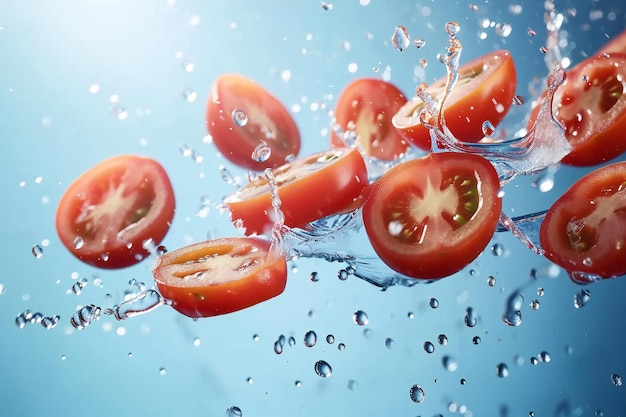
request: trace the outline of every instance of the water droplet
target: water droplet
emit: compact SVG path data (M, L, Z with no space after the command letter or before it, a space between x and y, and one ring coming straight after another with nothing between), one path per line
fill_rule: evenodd
M495 127L491 121L487 120L483 122L481 128L482 128L482 132L484 136L492 136L495 131Z
M525 101L524 97L520 95L517 95L513 97L513 104L519 106L523 105L525 102Z
M348 381L347 384L348 389L352 390L356 390L354 389L358 388L358 382L356 380L352 380L352 379Z
M482 339L478 336L474 336L472 340L472 343L476 345L480 344L481 340Z
M427 68L425 67L429 64L428 63L427 59L421 58L419 61L421 69L422 68Z
M338 278L343 281L347 280L349 274L348 273L345 269L342 269L338 271Z
M549 50L548 49L547 47L543 46L541 47L539 48L541 49L539 49L541 53L546 54L547 54Z
M312 282L318 282L319 280L318 274L317 272L313 272L310 274L310 278Z
M304 337L304 345L308 347L314 347L317 341L317 336L315 332L311 330L306 333Z
M404 26L396 26L393 33L391 40L393 45L397 50L401 52L408 48L410 44L410 38L409 34L407 30Z
M619 387L623 384L621 376L615 373L611 375L611 380L614 386Z
M509 370L506 364L502 363L501 363L496 366L496 375L501 378L505 378L508 377L509 373Z
M546 351L542 351L539 355L539 359L541 362L548 363L551 361L551 358L548 352Z
M368 324L369 320L367 314L363 311L361 310L357 310L353 315L353 319L356 324L360 326L362 326Z
M462 385L466 385L467 382L465 378L461 378L460 380L460 384Z
M493 276L489 276L487 279L487 283L490 287L494 287L496 284L496 278Z
M49 330L55 327L58 323L60 319L60 315L54 315L56 316L48 317L43 317L41 321L41 325L46 329Z
M188 87L183 87L181 90L181 94L186 101L189 102L194 102L197 98L197 93L192 89Z
M435 298L431 298L429 302L430 307L434 309L438 308L439 306L439 301Z
M332 10L333 8L333 4L325 2L322 2L321 5L322 9L326 11Z
M460 29L460 25L458 23L454 22L450 21L452 22L447 22L445 25L445 29L449 36L453 38L455 37L458 32L459 34Z
M101 314L101 308L91 304L90 305L84 306L77 310L73 315L70 320L71 325L78 330L82 330L94 321L100 320Z
M540 304L539 300L535 299L531 301L530 304L531 309L536 310L538 310L540 308Z
M426 45L426 41L425 40L420 38L421 39L415 39L414 42L415 47L419 49L425 46Z
M242 417L242 410L238 407L234 406L230 406L232 407L227 408L225 413L225 417Z
M320 360L315 363L314 368L315 371L318 376L326 378L331 376L332 374L332 369L330 365L325 361L324 360Z
M503 245L499 243L496 243L492 245L491 249L491 253L495 256L502 256L504 253L504 247Z
M439 345L440 345L444 346L448 344L448 339L446 335L445 334L442 334L438 335L438 341Z
M201 339L196 337L197 338L194 338L193 342L193 346L196 347L200 346L201 344Z
M512 26L510 24L502 23L497 23L495 26L495 34L501 37L507 37L511 34L512 30Z
M345 344L343 343L339 343L337 347L339 351L341 351L345 350Z
M262 163L268 160L271 155L271 149L269 145L265 141L261 141L261 143L252 151L251 157L254 161Z
M167 372L166 368L162 367L159 370L159 375L163 376L167 374Z
M385 345L387 349L393 349L395 345L395 341L391 338L386 338L385 341Z
M417 403L421 403L424 401L425 395L423 388L419 385L415 384L410 388L409 393L410 398L413 402Z
M435 347L433 343L429 341L425 341L423 345L424 350L428 353L433 353L435 349Z
M464 318L464 322L467 327L475 327L477 323L477 318L474 312L473 308L469 307L466 310L466 314Z
M87 286L88 282L87 278L82 277L76 282L72 285L71 290L74 294L79 295L80 295L83 289Z
M42 257L43 255L43 249L41 245L37 244L35 244L32 248L32 253L34 257L38 259Z
M415 317L414 313L413 312L409 312L408 311L407 316L410 319L414 319Z
M246 125L248 121L248 119L247 115L245 111L240 109L234 109L231 116L233 121L237 126L242 127Z
M530 363L533 365L537 365L539 361L538 360L536 357L531 357L530 359Z
M274 344L274 352L277 354L281 354L283 351L283 343L282 345L278 339Z
M246 381L249 383L247 384L253 384L254 382L254 381L252 377L248 377L247 379L246 377Z
M300 380L296 380L294 383L295 387L300 388L302 386L302 382Z
M542 296L546 293L545 292L543 287L538 287L537 290L537 294L538 296Z
M329 344L333 344L335 342L335 338L334 335L330 334L329 333L326 337L326 342Z
M445 369L451 372L453 372L457 370L458 369L458 365L456 361L450 356L447 355L442 358L442 363Z
M253 341L258 342L260 340L260 336L258 334L254 334L252 337Z
M74 248L78 250L82 248L84 244L84 243L83 239L79 236L74 239L73 244Z
M295 338L292 336L290 336L288 340L288 345L291 347L295 346L296 342Z
M502 318L505 324L512 326L518 326L522 323L522 319L521 308L524 302L523 296L517 291L515 291L508 297L505 306L504 312Z
M574 299L574 307L578 309L582 308L589 302L591 295L590 291L587 289L582 289L576 293Z

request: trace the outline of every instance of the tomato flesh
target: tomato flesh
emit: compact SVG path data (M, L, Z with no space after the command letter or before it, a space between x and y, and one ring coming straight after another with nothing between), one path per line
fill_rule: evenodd
M499 50L479 57L459 67L459 76L450 94L446 99L444 111L446 126L457 139L467 142L479 142L485 135L482 124L487 121L495 127L503 120L513 101L516 87L516 72L514 62L510 52L503 50ZM416 96L404 105L394 116L392 120L393 124L402 134L406 138L419 148L426 150L431 149L431 140L429 130L420 123L419 115L424 107L424 103L420 97ZM435 102L441 101L446 91L447 76L439 79L426 89Z
M289 227L303 227L308 223L343 210L359 197L362 189L368 182L367 171L364 160L356 148L339 148L314 154L284 165L273 171L274 180L281 203L280 208L284 217L284 224ZM276 218L272 202L272 186L266 177L259 177L234 193L226 197L224 201L231 213L231 220L245 229L245 234L270 234Z
M223 238L193 244L165 254L157 259L152 269L156 285L162 296L171 302L173 308L183 314L193 318L207 317L231 313L252 306L281 294L286 286L287 272L286 259L272 245L269 241L256 238Z
M546 257L558 265L569 271L580 272L597 275L603 278L608 278L626 274L626 265L624 258L626 251L626 162L619 162L600 168L581 178L553 204L546 215L540 229L540 241Z
M301 143L298 127L288 111L277 98L264 88L253 81L236 74L226 74L218 78L213 85L208 101L206 115L206 125L215 145L224 157L238 166L255 171L261 171L266 168L274 168L283 164L290 158L298 155ZM271 152L260 152L258 157L255 151L266 146Z
M392 84L383 80L366 78L361 78L352 82L342 91L337 102L335 110L336 123L341 130L341 135L334 131L331 132L331 146L337 148L346 146L351 144L347 137L354 136L355 142L365 155L370 156L383 160L393 160L398 158L406 152L409 145L393 126L391 120L394 114L408 101L402 91Z
M445 152L402 163L385 173L374 185L368 200L363 204L363 219L365 228L373 248L383 261L395 271L414 278L435 279L446 277L462 269L479 255L491 239L497 225L501 209L501 199L496 196L499 186L498 176L493 166L484 158L474 155Z
M65 247L80 260L92 265L109 269L126 267L137 263L146 257L150 252L143 246L151 240L152 244L157 245L164 239L173 218L175 207L174 192L166 172L160 164L152 159L130 155L114 157L97 165L85 173L70 185L61 199L56 213L56 227L60 238Z

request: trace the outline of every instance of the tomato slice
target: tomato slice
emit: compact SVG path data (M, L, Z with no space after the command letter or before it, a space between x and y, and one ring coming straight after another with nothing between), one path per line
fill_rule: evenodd
M212 86L207 106L206 117L207 127L215 145L225 158L238 166L259 172L267 167L274 168L283 164L290 158L298 155L301 143L298 127L289 112L276 97L255 82L239 75L227 74L219 77ZM267 147L270 151L255 152Z
M425 157L405 162L391 169L376 182L368 200L363 205L362 212L365 229L374 250L389 267L400 273L414 278L431 279L443 278L461 270L481 253L489 242L496 228L501 210L501 200L497 195L500 186L496 170L487 160L477 155L447 152L431 154Z
M467 142L479 142L485 135L483 131L483 123L488 121L495 127L503 120L513 101L516 87L516 72L513 59L509 51L499 50L481 56L459 67L458 79L445 103L444 114L446 125L451 132L457 139ZM420 97L416 96L410 100L396 113L392 119L393 124L402 134L406 138L419 148L426 150L431 149L431 139L428 129L419 122L419 115L425 105ZM447 76L441 78L427 88L429 93L435 102L440 102L445 93Z
M340 148L313 154L282 166L273 171L273 174L281 204L280 208L284 216L284 225L291 227L302 227L311 222L342 210L359 197L362 189L368 182L367 172L364 160L357 149L349 148ZM272 186L266 177L261 176L225 198L224 202L229 209L234 223L245 228L246 235L257 234L269 234L275 221L275 215L272 203Z
M383 160L393 160L402 156L407 150L409 146L402 136L394 128L391 122L391 118L407 101L405 95L394 85L383 80L367 78L361 78L351 82L341 93L336 104L335 115L337 125L341 130L340 134L334 131L331 132L331 147L344 147L351 144L349 137L353 137L364 154Z
M574 149L561 161L566 164L576 166L591 166L613 159L626 151L626 141L622 138L626 127L626 96L624 92L626 88L626 54L615 53L610 55L603 54L586 59L570 70L565 81L556 91L552 108L555 118L560 121L565 128L565 136Z
M540 228L540 242L547 258L568 271L582 272L597 275L604 278L614 277L626 274L626 262L624 262L626 251L626 162L619 162L599 168L581 178L570 188L551 206Z
M124 155L111 158L95 166L83 174L70 185L61 198L56 213L56 230L63 245L77 258L89 264L102 268L110 269L126 267L137 263L150 254L144 246L151 239L153 244L158 245L164 238L169 228L174 215L175 203L174 192L166 171L157 161L145 157L130 155Z
M171 302L173 308L183 314L192 318L209 317L238 311L274 297L282 293L286 285L287 275L286 259L265 239L240 237L216 239L190 245L158 257L152 269L156 285L162 296Z

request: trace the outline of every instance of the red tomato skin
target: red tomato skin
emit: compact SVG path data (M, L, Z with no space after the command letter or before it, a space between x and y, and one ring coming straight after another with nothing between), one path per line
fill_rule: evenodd
M207 105L206 116L206 125L216 147L224 157L237 166L255 171L261 171L267 168L275 168L285 163L288 158L297 156L300 150L301 142L299 130L292 116L279 100L263 87L249 79L237 74L226 74L219 77L213 84ZM254 160L252 156L254 150L263 140L272 150L270 156L264 161ZM247 122L242 126L238 126L233 119L234 110L241 110L246 114ZM269 136L262 129L269 128L275 137Z
M252 306L277 296L283 292L286 286L287 274L287 266L285 257L274 251L269 241L255 238L224 238L193 244L179 249L157 258L153 267L155 282L160 293L163 297L171 302L171 306L180 313L192 318L203 318L232 313ZM261 265L251 273L238 279L223 283L192 286L177 285L180 278L171 276L172 270L167 268L171 265L189 259L196 259L201 256L213 253L222 253L229 247L244 244L254 244L260 252Z
M156 160L134 155L123 155L111 158L96 165L79 177L69 186L60 200L56 213L55 224L58 235L63 245L76 257L87 264L104 269L116 269L128 267L138 263L149 255L148 249L143 248L143 242L149 239L156 245L160 244L166 236L175 213L175 200L173 188L165 170ZM102 247L99 242L89 242L80 227L75 222L87 201L94 197L94 193L100 194L103 188L108 187L109 180L120 175L120 170L129 170L150 175L143 179L144 183L154 184L153 194L155 195L153 202L159 208L152 208L130 232L124 235L125 240L115 239L113 243ZM74 240L80 236L83 240L82 247L77 247ZM112 234L120 231L107 229Z
M362 212L365 229L375 252L391 269L410 277L429 280L447 277L461 270L480 255L491 239L498 223L502 203L497 194L500 186L496 169L485 159L475 155L447 152L431 154L422 158L408 161L389 170L374 184L368 200L363 204ZM471 170L480 175L480 192L483 197L481 207L467 224L460 228L467 226L461 238L455 238L454 234L440 239L448 246L439 245L424 251L414 245L395 238L389 234L388 227L383 220L385 216L382 206L383 200L403 190L413 189L420 180L416 173L422 173L426 177L432 172L453 173L457 170Z
M444 115L446 125L455 137L461 141L474 143L480 141L485 136L482 127L484 121L490 121L494 127L498 126L505 116L512 105L515 94L517 78L514 61L509 51L501 50L483 55L459 67L459 79L445 103ZM417 108L421 108L424 104L420 97L415 96L393 117L393 124L405 138L419 148L425 150L431 150L431 140L429 130L420 123L417 115L411 117ZM433 99L440 101L445 92L447 76L444 76L428 87L428 91ZM482 72L494 71L481 77Z
M377 144L363 138L358 139L362 150L368 156L383 160L394 160L405 154L409 146L401 134L393 127L391 120L394 114L407 102L407 98L399 88L392 84L383 80L371 78L359 78L348 84L340 94L335 109L336 123L343 133L353 130L364 135L372 136L379 134L376 138ZM349 145L332 129L330 137L331 148L340 148ZM374 133L368 130L374 126ZM366 116L366 120L360 118ZM365 113L371 111L371 114Z
M284 216L284 225L292 228L302 227L311 222L341 211L359 196L362 190L368 183L367 171L364 160L357 149L342 148L332 151L325 151L302 158L278 168L273 174L277 177L291 170L296 173L299 167L306 166L306 161L315 159L322 155L338 152L342 152L341 160L328 165L315 172L306 173L306 176L278 186L278 195L281 201L281 210ZM241 226L245 228L245 235L269 235L276 219L269 188L266 188L265 192L249 197L239 191L227 197L224 201L230 212L231 221L237 224L241 219Z
M626 186L626 162L617 162L597 169L582 177L565 192L549 209L540 227L540 243L546 257L569 272L581 272L607 278L616 277L626 274L626 216L623 211L624 191L619 191L621 197L616 201L621 207L600 207L598 195L617 195L608 193ZM595 230L595 243L584 250L573 248L567 231L572 229L572 222L593 214L598 209L611 217L604 216ZM588 236L594 236L594 231L582 228Z

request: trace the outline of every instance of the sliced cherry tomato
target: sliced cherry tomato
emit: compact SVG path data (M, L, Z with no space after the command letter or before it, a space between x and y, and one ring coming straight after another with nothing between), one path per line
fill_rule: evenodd
M287 274L286 258L266 240L242 237L217 239L193 244L171 252L157 258L152 270L157 287L162 296L170 301L173 308L183 314L192 318L209 317L234 312L262 302L281 294L286 286Z
M501 210L501 200L497 195L500 185L495 168L485 159L477 155L446 152L433 154L403 163L391 169L376 182L368 200L364 204L362 210L365 229L374 250L389 267L400 273L414 278L437 279L454 274L471 262L481 253L489 242L496 228Z
M356 148L340 148L314 154L284 165L273 171L274 180L281 203L280 208L284 216L284 225L291 227L303 227L308 223L337 212L345 208L354 200L358 198L363 188L368 182L367 172L364 160ZM227 197L223 200L230 210L232 219L234 223L245 228L245 234L269 234L276 219L272 203L272 185L265 176L261 176Z
M350 144L350 140L344 140L352 135L365 154L383 160L393 160L403 155L407 150L409 145L393 126L391 120L394 114L407 102L407 98L395 85L379 79L361 78L350 83L339 96L335 111L336 122L342 133L331 132L331 147L344 147Z
M91 168L70 185L60 200L56 214L56 229L62 243L74 256L87 263L102 268L110 269L126 267L138 263L149 254L146 244L151 240L152 244L157 245L163 240L169 228L174 215L175 203L174 193L166 171L157 161L140 156L126 155L111 158Z
M215 145L225 158L238 166L259 172L267 167L274 168L283 164L290 158L298 155L301 143L299 131L295 122L288 111L277 98L255 82L239 75L229 74L220 76L214 83L209 96L206 115L207 127ZM268 157L267 151L255 152L268 147L272 150Z
M626 275L626 162L619 162L600 168L581 178L552 205L540 227L540 242L547 258L568 271L580 272L597 275L604 278Z
M561 161L567 165L581 166L596 165L614 158L626 151L626 141L623 136L626 126L626 96L624 92L626 88L626 54L603 54L586 59L568 71L566 80L555 92L552 110L555 117L565 127L565 136L574 149Z
M457 139L467 142L478 142L484 137L483 128L484 122L489 122L496 128L508 111L515 95L516 83L516 72L514 62L510 52L503 50L499 50L479 57L459 67L458 79L445 103L444 115L446 126ZM394 116L392 120L394 126L410 141L418 147L425 150L431 149L431 141L429 131L420 123L419 115L425 104L420 97L416 96L402 107ZM440 102L446 91L447 76L441 78L427 88L429 93L435 102Z

